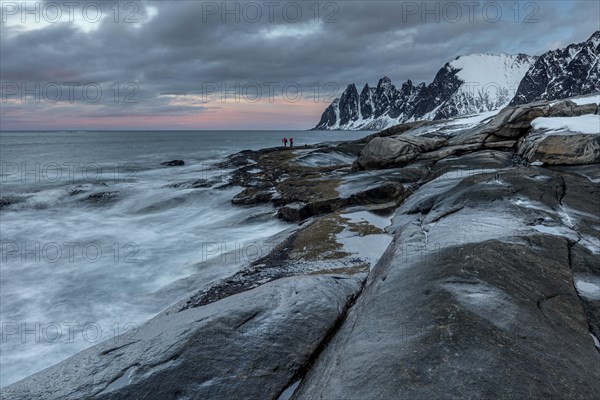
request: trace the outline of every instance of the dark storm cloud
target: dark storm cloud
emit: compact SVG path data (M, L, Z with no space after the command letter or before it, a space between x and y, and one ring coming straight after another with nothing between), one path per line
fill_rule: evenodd
M210 103L192 106L188 104L173 105L172 98L164 95L201 95L209 83L224 83L230 88L237 84L277 82L281 85L297 82L309 93L309 87L316 83L321 87L334 81L342 91L348 83L356 83L360 90L365 83L375 84L380 77L387 75L398 85L409 78L415 82L430 81L441 66L458 55L476 52L522 52L538 54L552 47L586 39L598 26L599 4L591 1L567 2L520 2L517 15L513 2L478 2L470 7L456 1L462 17L447 2L431 3L389 1L371 2L343 1L318 3L319 18L315 18L314 2L278 2L272 11L264 2L229 2L225 7L234 13L226 14L221 2L179 1L143 1L126 8L127 2L121 2L118 17L111 8L112 2L80 2L74 14L79 15L88 3L101 4L106 17L99 22L73 24L63 18L57 23L30 30L2 22L0 75L3 82L61 82L98 83L107 93L92 112L88 108L82 115L115 115L121 112L137 115L152 115L196 113L206 110ZM110 86L115 83L137 85L136 103L113 102ZM254 23L255 9L259 9L263 15ZM141 22L136 24L123 21L128 16ZM296 9L301 9L302 17L296 18ZM81 93L76 93L77 103L81 103ZM496 22L498 8L503 16Z

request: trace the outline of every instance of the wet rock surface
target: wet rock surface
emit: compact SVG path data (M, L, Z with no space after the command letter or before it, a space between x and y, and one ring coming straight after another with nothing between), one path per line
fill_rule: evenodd
M378 169L385 168L389 166L401 166L415 159L419 154L435 150L443 146L446 141L441 138L432 138L403 135L404 136L381 137L377 137L370 141L361 152L357 163L364 169Z
M600 163L600 135L579 134L568 132L564 132L560 135L547 134L544 132L534 132L529 134L519 148L519 154L525 158L528 162L540 162L553 165L560 164L572 165L577 164L595 164Z
M196 180L186 181L172 184L165 186L168 187L178 189L189 189L204 188L208 188L213 186L220 181L217 179L212 180L206 179L200 179Z
M170 161L162 162L161 165L166 166L184 166L185 164L186 163L182 160L172 160Z
M290 232L285 239L278 243L262 243L262 248L249 248L246 255L252 262L236 274L204 290L199 290L184 301L179 302L166 311L167 313L178 312L185 309L203 306L232 295L246 291L268 282L290 276L329 274L334 273L354 276L358 279L365 279L374 261L353 247L345 244L343 238L373 239L384 242L385 233L382 228L365 221L352 221L352 216L356 213L379 215L383 218L391 216L391 212L396 207L392 204L354 208L347 213L339 212L332 213L324 217L308 221L301 227ZM264 257L256 257L265 253Z
M231 183L245 188L232 199L233 204L244 205L270 202L278 208L277 216L285 221L299 222L311 217L330 213L351 206L388 203L393 202L398 204L409 194L403 184L385 174L367 176L351 169L351 164L365 144L358 141L346 143L325 145L313 145L300 148L268 149L256 151L243 151L231 157L222 167L237 167L233 173Z
M375 204L384 204L392 201L399 202L406 197L406 191L402 185L398 183L374 180L370 180L370 185L365 187L360 187L359 179L354 179L351 175L346 181L340 181L340 186L347 191L339 194L336 193L329 197L320 199L310 198L308 202L298 201L293 202L281 207L278 211L278 217L286 221L293 222L299 222L313 216L329 213L352 205ZM301 201L302 198L295 197ZM310 181L306 183L310 186Z
M238 205L249 205L263 203L270 201L272 197L272 193L267 191L251 187L245 189L239 193L232 199L232 203Z
M102 191L104 192L99 192L91 194L79 200L84 201L92 203L104 203L114 201L119 195L119 191Z
M230 180L219 184L203 180L182 182L172 189L239 187L240 191L231 201L240 207L258 203L272 203L271 216L298 223L279 235L266 252L249 260L228 278L199 288L158 315L121 343L105 342L2 390L1 399L242 398L276 398L286 389L294 399L430 399L434 398L519 399L600 399L600 175L597 134L535 131L530 125L536 117L567 118L597 112L597 107L568 101L541 102L504 108L498 115L470 125L453 121L403 124L355 141L239 152L217 167L233 170ZM76 188L82 197L105 193L97 188Z
M583 177L570 174L566 184L561 174L536 168L502 167L466 176L461 158L446 163L445 173L424 185L399 208L390 231L395 232L394 240L370 276L364 291L341 328L304 379L294 397L298 399L430 398L505 398L512 399L545 398L595 398L600 396L600 355L590 334L590 326L597 326L597 303L592 299L584 308L574 282L572 260L581 251L581 266L574 268L591 273L591 265L599 265L597 235L586 238L584 224L599 228L598 214L589 214L598 203L598 186Z
M204 307L191 309L169 315L160 315L143 325L135 335L118 337L86 350L57 365L2 390L1 399L143 399L261 399L276 398L303 367L361 289L360 281L349 277L323 275L282 279Z
M96 185L92 184L80 184L74 185L74 186L67 189L68 194L71 196L75 196L80 194L89 192L94 190L98 187L106 187L108 186L105 182L101 182Z
M13 198L7 196L5 197L0 197L0 208L8 207L9 206L15 202Z

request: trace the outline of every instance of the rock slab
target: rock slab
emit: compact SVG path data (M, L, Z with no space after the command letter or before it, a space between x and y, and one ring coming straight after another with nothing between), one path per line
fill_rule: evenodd
M291 383L295 375L305 364L360 290L362 281L340 275L315 275L281 279L247 292L232 296L206 306L189 309L170 315L159 315L142 326L134 335L107 341L84 351L56 365L3 389L0 397L7 400L26 399L62 400L91 399L274 399Z

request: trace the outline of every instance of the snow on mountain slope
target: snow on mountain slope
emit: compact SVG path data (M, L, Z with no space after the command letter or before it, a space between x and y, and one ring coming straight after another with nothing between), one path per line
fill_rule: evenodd
M461 56L445 66L453 73L445 77L439 84L443 89L448 86L447 82L454 79L460 83L453 93L445 93L446 100L442 100L433 110L423 114L416 113L410 120L423 119L431 120L448 118L456 116L475 114L499 109L507 105L513 96L519 83L535 58L522 54L517 55L501 54L483 54L479 53L466 56ZM438 82L434 81L431 86Z
M380 80L376 88L370 88L367 84L359 95L354 84L348 86L340 98L335 100L327 109L315 129L346 129L351 130L360 129L373 130L384 129L399 123L423 119L433 120L497 110L508 104L519 82L535 59L523 54L516 55L502 54L474 54L458 57L440 69L430 85L420 84L415 86L410 79L399 88L395 87L389 78L385 77Z
M514 56L503 53L498 55L486 54L476 54L468 56L460 57L450 63L451 67L458 69L457 78L464 82L454 96L462 95L473 100L471 106L477 108L476 112L491 111L504 107L508 104L516 91L520 82L527 72L532 62L532 58L524 55ZM473 109L467 109L458 114L463 114L474 111Z
M415 85L409 80L397 89L387 76L380 80L376 88L365 85L360 95L354 85L349 85L340 98L333 102L325 111L315 129L355 129L378 130L407 121L445 119L497 110L507 105L523 104L543 99L549 100L560 99L600 92L600 31L596 31L586 42L570 45L565 48L550 51L538 57L524 55L494 54L479 53L458 57L441 68L428 86L423 83Z
M600 91L600 31L596 31L589 39L584 42L570 45L564 48L546 52L536 60L520 83L514 98L511 102L512 105L528 103L539 100L554 100L592 93Z
M503 53L497 55L493 54L474 54L466 56L462 56L451 62L450 66L459 70L457 77L466 83L471 82L475 82L483 87L490 86L494 86L516 88L531 64L530 57L524 56L515 56Z

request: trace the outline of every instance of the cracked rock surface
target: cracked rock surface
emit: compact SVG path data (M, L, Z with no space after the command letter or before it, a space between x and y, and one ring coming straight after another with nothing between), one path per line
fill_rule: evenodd
M595 349L589 328L598 329L598 301L590 298L583 305L574 281L574 271L582 271L579 280L596 278L600 259L596 239L589 235L600 228L597 211L598 185L580 176L568 174L562 181L563 174L538 168L498 167L468 176L459 173L464 167L462 159L446 162L446 173L422 186L398 210L391 229L395 234L394 240L370 276L363 293L339 331L302 382L295 394L295 399L363 399L370 398L421 399L443 398L512 399L587 399L600 397L600 353ZM572 257L577 259L577 266L572 266ZM484 160L490 158L490 154L481 154ZM470 160L478 164L473 154Z
M142 326L137 334L109 340L79 353L63 362L8 387L2 389L2 399L161 399L263 399L276 398L303 366L360 290L361 280L345 276L322 275L282 279L208 305L168 315L161 314Z
M530 126L535 117L566 118L597 112L597 106L564 101L551 104L544 101L502 109L497 115L470 126L457 125L456 121L416 122L399 125L355 141L243 152L230 156L223 166L235 169L228 184L242 188L232 201L241 207L259 202L272 203L274 216L301 224L289 228L273 240L273 250L219 282L200 288L140 327L140 331L98 344L54 366L3 389L1 399L277 399L284 391L297 400L410 399L600 399L600 170L598 152L599 130L588 134L536 131ZM184 185L206 185L195 181Z

